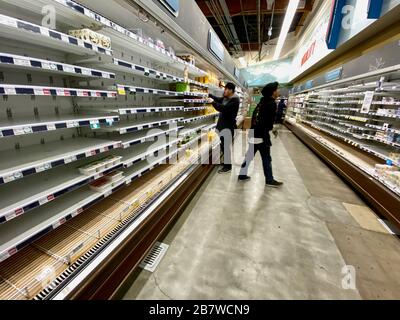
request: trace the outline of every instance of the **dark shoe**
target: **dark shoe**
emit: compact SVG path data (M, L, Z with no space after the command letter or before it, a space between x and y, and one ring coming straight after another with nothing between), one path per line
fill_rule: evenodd
M252 178L246 175L240 175L238 178L239 181L248 181Z
M220 174L222 174L231 172L232 169L230 168L224 167L217 172Z
M267 184L265 185L269 187L278 188L280 187L284 184L281 182L279 182L275 180L274 180L270 182L265 183Z

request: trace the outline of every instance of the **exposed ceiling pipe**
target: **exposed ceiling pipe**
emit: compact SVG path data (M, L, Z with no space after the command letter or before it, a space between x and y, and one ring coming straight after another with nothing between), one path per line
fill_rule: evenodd
M250 52L251 50L251 48L249 36L248 32L247 25L245 18L245 17L246 16L242 15L244 27L245 27L245 31L248 44L249 50ZM241 12L245 11L243 9L243 5L242 0L240 0L241 10Z
M227 31L226 27L221 19L220 15L218 14L218 10L215 6L215 4L212 0L210 2L210 0L205 2L210 11L212 12L213 16L217 22L217 23L228 42L232 42L232 41L228 32Z
M218 1L219 0L211 0L211 1L213 4L215 11L216 15L219 17L221 25L225 30L227 36L226 37L228 41L228 42L232 44L235 51L236 53L237 49L235 42L236 42L228 26L228 22L226 20L225 15Z
M230 13L225 0L219 0L219 3L221 7L227 22L227 25L232 35L233 40L234 42L233 44L237 53L241 55L242 53L241 43L238 36L232 19L230 15Z

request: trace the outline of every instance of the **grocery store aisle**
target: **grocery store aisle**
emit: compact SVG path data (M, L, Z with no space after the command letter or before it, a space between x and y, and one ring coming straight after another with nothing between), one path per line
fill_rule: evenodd
M278 139L274 141L273 152L275 177L286 182L282 189L265 189L260 157L257 156L254 167L250 171L252 181L245 183L237 181L238 164L233 175L219 175L215 172L204 185L164 242L171 245L168 252L154 273L142 271L124 299L341 299L400 298L400 241L384 228L372 211L368 209L360 198L324 164L287 130L282 130ZM355 288L347 288L343 268L346 264L353 266L356 274ZM242 150L238 147L235 151L240 163ZM244 134L236 140L245 139Z

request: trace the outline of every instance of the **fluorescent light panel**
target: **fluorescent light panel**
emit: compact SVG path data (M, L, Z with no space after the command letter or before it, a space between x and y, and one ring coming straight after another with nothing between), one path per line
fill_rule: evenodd
M289 0L289 4L286 13L277 45L274 56L274 60L280 59L279 58L288 34L290 27L292 23L299 4L300 0Z

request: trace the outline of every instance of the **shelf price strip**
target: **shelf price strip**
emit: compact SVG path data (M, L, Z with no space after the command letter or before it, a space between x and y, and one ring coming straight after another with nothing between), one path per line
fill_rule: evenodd
M173 106L169 107L159 107L139 108L141 107L136 108L124 109L119 109L119 114L123 115L128 114L151 113L154 112L179 111L185 110L184 109L184 107L182 106Z
M122 143L122 147L125 149L137 144L143 143L153 138L171 134L172 132L176 132L183 127L179 127L177 128L176 128L157 133L151 135L147 135L144 137L139 138L135 139L125 142Z
M44 162L37 166L33 167L28 167L25 169L18 170L13 172L5 173L0 176L0 185L7 183L38 173L49 170L53 168L67 164L81 159L86 158L93 156L97 154L103 153L113 149L120 148L121 146L121 142L113 143L108 145L104 147L94 149L86 152L73 155L48 162Z
M104 17L94 12L74 1L70 0L54 0L64 6L69 8L74 11L84 15L96 21L129 38L140 45L145 46L152 50L162 55L176 63L182 64L190 67L200 74L206 74L206 72L202 70L197 67L190 64L172 54L168 51L163 48L146 41L141 37L123 27Z
M127 68L133 70L137 72L143 73L144 76L151 77L162 80L170 80L176 82L183 82L184 80L183 78L160 72L156 70L146 68L146 67L134 64L118 59L113 58L113 62L115 65Z
M106 198L113 193L119 190L127 182L123 179L119 184L112 189L100 193L97 197L81 207L72 209L67 215L60 219L47 226L45 226L39 231L29 236L25 239L16 245L0 253L0 262L4 261L19 251L44 235L66 223L68 221L85 211L95 204L102 200Z
M100 97L109 98L113 98L117 97L117 93L114 91L92 90L88 89L74 89L68 88L46 87L35 86L17 85L6 85L2 84L0 87L0 95L20 95L43 96L49 96L72 97L93 97L97 98Z
M135 87L131 86L127 86L117 85L117 90L120 95L126 95L126 92L136 94L134 93L153 94L157 95L174 96L181 96L181 93L172 91L162 90L149 88Z
M30 32L35 34L39 34L57 41L84 49L91 50L96 53L99 53L111 56L112 54L112 50L99 46L95 45L91 43L60 32L43 27L32 23L4 15L0 14L0 25L14 28L20 31L26 32Z
M118 131L120 134L124 134L152 128L161 126L177 122L184 118L173 118L175 119L171 119L144 124L128 127L118 129Z
M4 223L43 205L56 199L60 197L65 194L75 190L96 180L122 167L122 162L104 171L95 174L91 176L88 176L84 179L75 184L73 184L65 188L59 190L55 192L42 197L29 203L28 203L21 207L13 209L8 212L4 213L4 215L0 217L0 224Z
M90 126L94 124L104 124L110 126L115 122L119 122L119 117L108 117L92 120L70 120L50 122L46 124L40 124L42 123L27 125L15 125L8 127L0 128L0 137L7 137L16 136L35 133L41 132L52 131L62 129L73 128L77 127Z
M184 123L188 123L201 120L212 117L215 117L219 115L219 113L215 113L213 114L201 116L185 119L180 122Z
M22 56L13 55L5 53L0 53L0 64L9 65L13 65L17 66L43 70L48 71L53 71L69 73L91 77L96 77L108 79L115 79L115 74L104 71L78 66L51 61L33 58Z
M137 163L146 159L147 157L152 156L157 156L161 150L162 151L167 150L178 143L179 141L180 140L175 140L173 141L168 143L162 146L160 146L154 149L147 151L144 153L136 156L128 160L124 161L124 168L128 168Z

